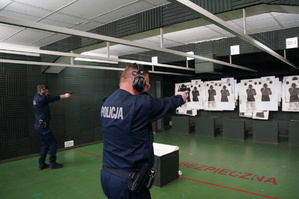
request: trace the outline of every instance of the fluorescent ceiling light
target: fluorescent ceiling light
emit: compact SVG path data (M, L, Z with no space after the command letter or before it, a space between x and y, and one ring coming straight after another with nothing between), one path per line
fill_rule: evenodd
M192 51L188 52L185 53L189 54L194 55L194 52ZM195 59L191 57L187 57L188 62L189 60L193 60Z
M109 61L103 60L94 59L82 58L77 57L73 60L80 61L92 62L107 63L114 64L118 64L118 62ZM80 54L85 55L95 56L99 58L99 59L101 58L114 58L118 59L118 56L115 56L111 55L108 57L108 56L104 54L94 53L88 52L84 52Z
M39 57L40 55L39 53L25 52L27 51L34 50L38 50L41 48L37 47L28 46L12 44L4 43L0 43L2 50L0 50L0 52L5 53L14 54L30 56L34 56ZM18 52L21 51L23 52Z
M224 39L229 37L219 37L217 38L209 39L205 40L195 41L188 43L190 44L194 44L206 42L219 40Z

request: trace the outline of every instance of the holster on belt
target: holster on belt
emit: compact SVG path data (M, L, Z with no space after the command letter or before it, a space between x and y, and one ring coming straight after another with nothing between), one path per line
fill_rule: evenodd
M48 121L38 120L37 123L40 127L47 128L49 126L49 122Z
M140 170L138 170L135 172L130 173L129 177L128 188L133 191L138 193L141 189L143 187L147 188L151 188L152 185L155 178L155 171L150 169L148 164L144 164Z

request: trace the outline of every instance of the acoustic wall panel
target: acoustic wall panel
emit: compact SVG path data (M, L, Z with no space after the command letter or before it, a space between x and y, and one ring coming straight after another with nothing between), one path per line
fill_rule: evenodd
M68 114L76 114L76 113L78 114L81 107L80 106L80 98L79 93L74 93L71 98L67 99L68 101L64 103L65 113Z
M97 128L96 126L94 133L95 131L95 140L98 141L103 140L102 129L101 131L100 124Z
M50 103L49 105L51 112L52 116L53 115L59 114L57 115L64 113L65 109L65 108L64 104L69 102L66 101L72 99L70 98L68 99L64 99L57 101L53 103Z
M4 101L4 97L1 96L0 99L0 118L4 117L5 105Z
M41 145L40 137L37 135L35 136L30 136L30 154L36 154L40 153Z
M97 127L99 124L99 117L100 111L98 110L99 111L91 110L93 111L89 111L81 112L80 115L80 130L84 130L85 129Z
M65 77L64 78L64 86L62 90L62 93L68 92L72 92L72 97L75 96L76 96L80 95L80 91L79 80L78 76L72 76L74 77L67 76ZM67 100L68 103L71 100Z
M115 22L116 24L115 28L116 34L115 36L118 37L129 36L127 35L135 34L137 29L137 22L136 15L132 15L134 16L130 16L123 19L121 19Z
M140 32L154 29L162 27L162 13L163 9L160 7L153 9L140 13L137 14L137 31Z
M75 139L75 135L79 133L80 131L80 114L78 113L72 113L70 114L66 114L65 117L65 136L67 140L73 140Z
M44 84L48 85L49 89L49 94L54 95L58 95L63 94L63 90L65 89L64 85L64 81L63 77L58 76L60 77L54 76L53 78L53 75L47 75L47 79L46 79L47 81L42 84Z
M50 122L50 126L52 130L55 135L62 134L64 134L65 130L65 120L64 109L63 111L62 109L60 114L52 114L52 118Z
M12 74L19 75L21 74L26 75L27 73L27 69L26 65L20 64L16 64L4 63L5 70L5 74ZM16 58L10 57L10 58L16 60L14 59L19 60ZM6 59L10 59L8 58L6 57Z
M6 152L8 156L8 158L13 158L30 154L31 150L30 145L31 145L30 141L30 137L26 137L26 138L15 139L9 140L7 142L7 150Z
M252 6L256 4L260 4L261 2L261 0L232 0L231 3L232 1L232 6L234 9L241 8L249 6Z
M30 76L37 76L42 77L41 69L40 66L36 65L28 65L27 68L27 75ZM39 61L38 59L37 61Z
M27 95L27 86L26 88L27 83L27 79L25 75L19 75L7 74L5 79L6 85L6 95L11 96L18 96Z
M7 126L6 119L0 117L0 141L7 141L8 137L7 132ZM0 148L2 148L2 144L1 146Z
M1 145L0 150L0 160L4 160L9 158L7 144L7 140L1 140L0 138L0 147Z
M7 130L8 138L9 140L18 139L22 138L29 137L28 121L27 117L9 117L11 118L7 118Z
M5 117L25 117L28 115L29 109L28 99L27 96L6 96L4 105L5 107Z
M186 11L185 9L173 4L168 4L168 5L163 7L163 13L162 20L163 22L162 27L174 24L179 23L186 21L191 20L198 18L198 16L196 16L190 12Z
M75 139L75 144L77 145L84 144L92 142L96 141L95 140L95 136L94 138L95 132L95 128L88 128L81 130L76 134Z
M0 63L0 75L3 75L5 70L4 65L4 63ZM2 56L0 54L0 56L2 60Z
M5 82L6 79L4 75L0 75L0 96L4 96L6 93L6 80Z
M116 37L116 29L115 31L116 27L115 28L116 23L115 22L111 22L113 23L106 24L102 26L99 27L98 33L104 35L109 36Z

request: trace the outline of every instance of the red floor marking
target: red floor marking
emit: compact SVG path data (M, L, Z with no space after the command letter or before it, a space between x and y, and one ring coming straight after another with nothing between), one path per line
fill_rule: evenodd
M251 192L238 189L224 186L216 184L206 182L202 181L189 178L185 177L179 176L179 178L185 179L193 181L202 183L215 186L219 187L233 190L242 192L255 195L264 197L274 199L279 199L274 197L273 197L260 194Z
M93 154L91 153L86 152L81 150L75 149L73 149L73 150L87 154L98 157L103 158L102 156Z
M259 196L272 199L279 199L274 197L273 197L260 194L251 192L238 189L224 186L211 183L202 181L189 178L181 176L178 177L184 179L197 182L206 184L215 186L219 187L233 190L238 191L245 193L246 193ZM90 155L102 158L104 157L102 156L90 153L80 150L76 149L71 149L73 150L84 153Z

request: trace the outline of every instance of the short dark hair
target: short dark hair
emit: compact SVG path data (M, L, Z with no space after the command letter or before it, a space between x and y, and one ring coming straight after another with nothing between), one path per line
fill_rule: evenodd
M37 84L37 92L42 94L47 90L49 90L49 87L47 85L43 84L39 84L38 86Z

